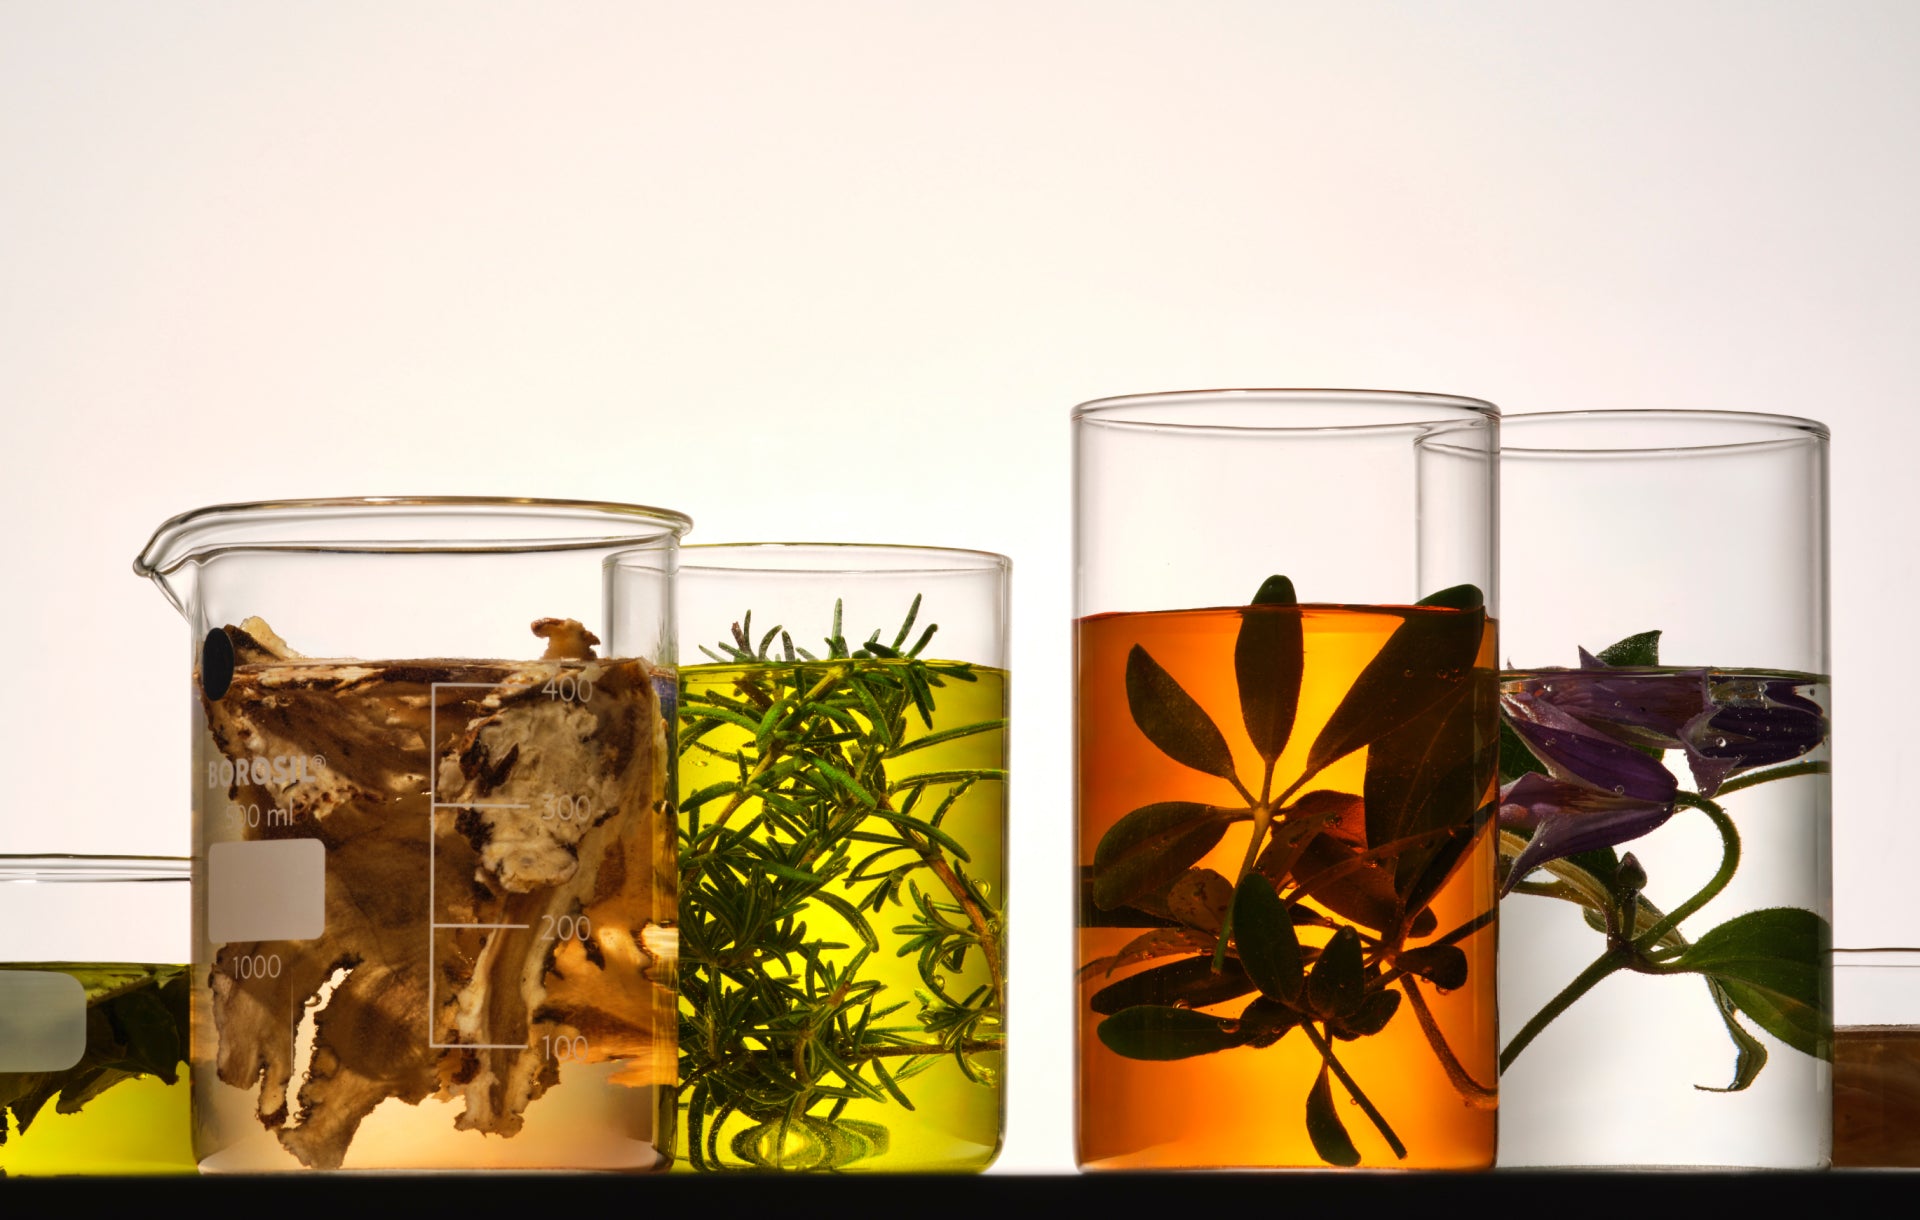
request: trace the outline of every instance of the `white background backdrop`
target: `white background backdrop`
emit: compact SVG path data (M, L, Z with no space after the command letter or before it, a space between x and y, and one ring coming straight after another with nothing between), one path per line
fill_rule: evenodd
M183 851L186 845L186 640L176 617L127 565L158 520L186 507L247 498L406 492L598 497L676 506L696 518L695 542L777 537L934 543L1001 550L1015 559L1014 1042L1008 1171L1069 1168L1069 406L1095 395L1210 385L1355 385L1471 393L1509 410L1698 406L1812 415L1832 424L1839 941L1920 943L1906 885L1868 888L1920 851L1909 787L1920 341L1920 5L1912 3L1068 3L66 3L0 0L0 403L7 698L0 700L0 849ZM791 453L873 483L777 474Z

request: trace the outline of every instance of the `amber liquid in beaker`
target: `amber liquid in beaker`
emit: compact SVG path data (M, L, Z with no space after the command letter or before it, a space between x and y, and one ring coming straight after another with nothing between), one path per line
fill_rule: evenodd
M1833 1127L1833 1165L1840 1168L1920 1167L1920 1026L1842 1026L1835 1029L1833 1072L1834 1104Z
M1110 970L1102 962L1150 933L1212 946L1205 927L1240 870L1249 835L1246 821L1233 825L1196 867L1218 877L1189 876L1188 895L1168 919L1164 902L1102 911L1090 900L1088 877L1101 837L1127 813L1150 803L1184 801L1244 810L1246 799L1228 781L1174 761L1148 740L1129 709L1129 653L1138 645L1184 689L1226 737L1241 784L1258 796L1263 763L1243 728L1234 657L1243 611L1234 608L1093 616L1078 623L1078 861L1083 868L1078 993L1078 1153L1086 1168L1327 1167L1309 1135L1305 1111L1324 1058L1298 1027L1271 1043L1163 1061L1124 1057L1102 1042L1100 994L1118 982L1180 962L1205 963L1207 950L1126 962ZM1403 947L1411 950L1483 920L1455 942L1466 956L1466 981L1450 990L1416 982L1437 1032L1431 1036L1405 1001L1378 1033L1352 1040L1329 1039L1333 1052L1407 1149L1401 1158L1338 1083L1333 1103L1365 1168L1470 1169L1490 1166L1495 1148L1496 1021L1494 939L1494 841L1484 816L1493 785L1490 765L1484 792L1459 807L1456 862L1421 914L1407 912ZM1304 672L1293 731L1274 769L1276 793L1302 771L1309 746L1365 667L1409 614L1452 612L1346 607L1301 608ZM1301 789L1359 796L1364 790L1367 752L1358 750L1327 767ZM1303 905L1323 922L1298 925L1299 940L1308 949L1327 943L1333 923L1352 925L1371 943L1383 932L1309 898ZM1494 629L1488 621L1469 681L1492 687ZM1290 873L1296 881L1353 849L1327 844L1328 855L1309 851ZM1490 698L1475 725L1471 753L1484 756L1495 727ZM1193 1008L1230 1018L1248 1008L1252 993ZM1442 1056L1450 1054L1464 1080L1456 1085ZM1369 970L1380 960L1377 944L1368 945ZM1366 885L1389 884L1377 874Z

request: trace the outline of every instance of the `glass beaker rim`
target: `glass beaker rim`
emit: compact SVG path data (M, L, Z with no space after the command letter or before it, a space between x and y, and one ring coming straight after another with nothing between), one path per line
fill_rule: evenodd
M94 854L37 853L33 854L0 854L0 883L135 883L188 881L191 874L191 860L185 857Z
M1432 392L1339 388L1219 388L1157 392L1100 398L1078 404L1071 412L1072 421L1115 427L1202 433L1308 436L1416 430L1494 423L1502 417L1498 408L1486 400Z
M1920 947L1904 946L1878 946L1865 948L1848 948L1836 947L1831 950L1831 960L1834 968L1920 970Z
M1624 409L1533 412L1505 415L1502 420L1501 451L1503 457L1562 458L1644 457L1662 455L1703 455L1721 452L1742 452L1828 440L1831 434L1823 422L1803 417L1756 412L1685 408L1632 408ZM1543 433L1542 443L1528 443L1528 433Z
M189 561L231 551L297 551L347 553L514 553L639 547L669 537L676 539L692 528L691 518L674 510L617 502L548 498L479 496L370 496L253 501L218 504L182 512L162 522L134 562L135 573L148 578L169 573ZM469 536L446 536L450 523L464 514L473 526L519 520L552 524L572 523L574 528L515 536L511 531L474 529ZM444 536L378 532L365 527L375 521L421 521L436 517ZM361 529L341 528L345 522L360 522Z
M679 571L736 572L764 575L949 574L1009 570L1012 562L1006 555L980 550L906 544L762 541L694 544L679 548Z

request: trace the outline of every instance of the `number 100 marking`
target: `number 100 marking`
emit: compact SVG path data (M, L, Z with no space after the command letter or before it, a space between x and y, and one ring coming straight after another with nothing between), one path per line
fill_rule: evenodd
M583 1036L543 1036L542 1043L547 1058L560 1062L585 1060L588 1049L587 1039Z

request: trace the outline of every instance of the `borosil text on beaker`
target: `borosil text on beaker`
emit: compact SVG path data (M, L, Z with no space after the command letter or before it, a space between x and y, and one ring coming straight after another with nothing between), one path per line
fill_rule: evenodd
M324 755L255 755L237 758L217 757L207 761L207 787L212 788L227 788L238 782L258 784L274 783L283 785L312 782L327 767Z

